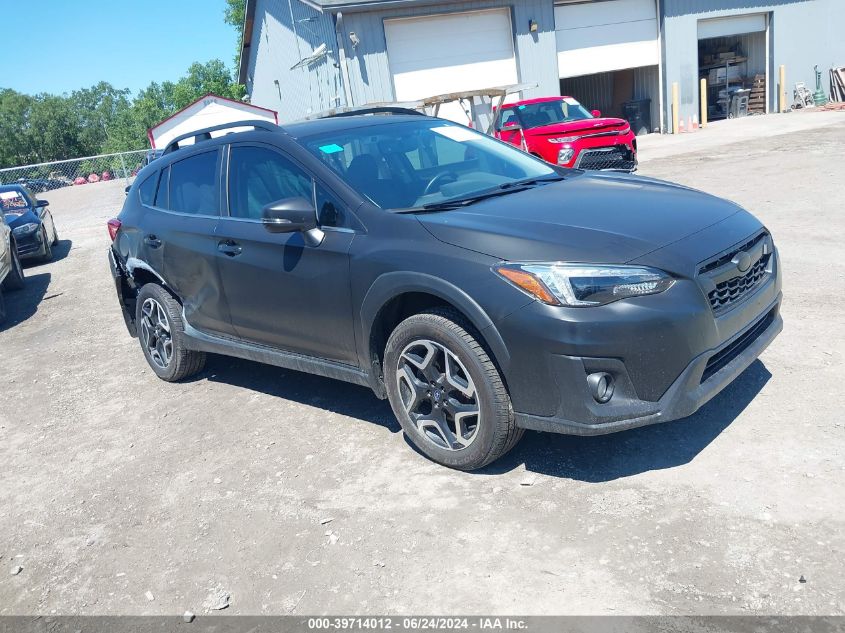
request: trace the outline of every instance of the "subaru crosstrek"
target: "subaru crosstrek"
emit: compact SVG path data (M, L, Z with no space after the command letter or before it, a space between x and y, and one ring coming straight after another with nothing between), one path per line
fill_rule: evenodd
M125 322L157 376L175 382L201 370L208 352L244 358L368 386L389 403L409 439L433 461L466 471L487 465L513 447L526 429L585 435L618 431L688 416L723 389L756 359L782 328L779 260L771 235L755 217L733 203L677 185L626 174L573 170L551 165L495 139L445 120L394 112L389 115L336 116L279 127L256 121L247 125L256 129L216 136L216 127L201 131L184 147L180 138L137 175L118 218L109 221L110 264Z

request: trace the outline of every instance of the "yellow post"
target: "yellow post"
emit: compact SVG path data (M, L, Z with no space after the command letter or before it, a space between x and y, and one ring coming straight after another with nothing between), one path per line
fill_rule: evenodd
M700 81L700 109L701 113L700 118L701 120L700 124L701 128L706 127L708 120L708 105L707 82L707 78L702 78Z
M673 82L672 87L672 134L679 134L679 85L677 82Z
M779 68L779 112L782 113L786 112L786 79L785 66L781 65Z

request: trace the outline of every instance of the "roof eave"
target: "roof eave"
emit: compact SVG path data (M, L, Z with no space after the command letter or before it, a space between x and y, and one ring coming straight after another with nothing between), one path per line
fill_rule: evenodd
M255 13L257 0L246 0L244 22L242 30L242 35L238 66L238 83L245 85L247 82L247 77L254 24Z

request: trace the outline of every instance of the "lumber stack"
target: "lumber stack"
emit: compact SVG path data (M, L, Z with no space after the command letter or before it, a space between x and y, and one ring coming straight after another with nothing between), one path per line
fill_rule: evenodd
M845 67L838 68L830 68L830 96L832 101L839 102L845 102Z
M749 98L748 108L749 114L763 114L766 110L766 79L764 74L756 74L751 84L751 92Z

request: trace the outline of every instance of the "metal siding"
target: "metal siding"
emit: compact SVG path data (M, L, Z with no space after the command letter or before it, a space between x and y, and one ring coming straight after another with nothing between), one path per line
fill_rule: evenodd
M463 2L457 7L455 3L421 7L343 14L345 52L348 58L351 91L356 105L372 102L391 101L395 98L387 54L384 30L384 19L410 17L494 8L510 8L515 36L515 53L520 83L537 83L539 88L525 92L527 96L556 95L558 90L553 4L552 0L520 0L512 2L497 0L478 0L469 2ZM353 50L348 41L348 34L352 30L361 39L357 49ZM535 33L529 33L529 23L532 19L537 22L539 30Z
M823 86L830 64L845 64L845 40L838 33L845 17L844 0L721 0L662 0L664 24L664 79L665 101L664 112L667 121L671 121L671 84L676 81L680 83L681 97L680 115L684 118L698 113L697 20L751 13L770 13L769 35L771 42L769 101L770 108L775 108L777 91L777 68L782 64L786 66L786 82L787 104L791 105L793 88L797 81L815 87L814 65L818 64L823 73ZM761 52L755 45L754 56L762 54L765 60L765 47Z
M333 19L329 14L322 14L295 0L258 0L253 38L248 87L251 103L279 111L280 123L302 118L308 114L345 104L343 87L336 62L336 40ZM307 67L291 70L292 66L324 42L329 50L327 57ZM275 86L274 80L279 80L279 88Z

